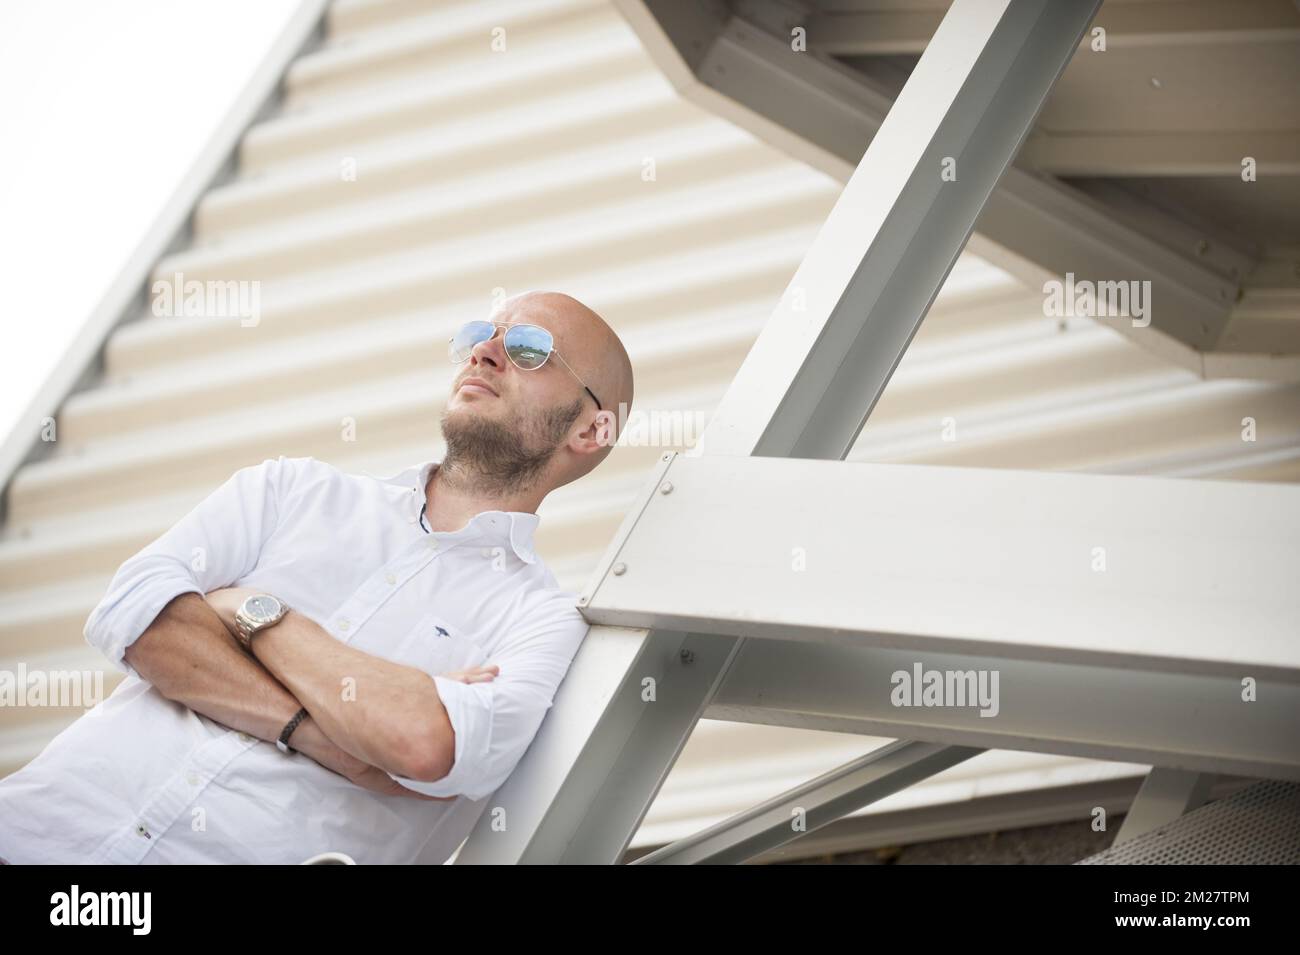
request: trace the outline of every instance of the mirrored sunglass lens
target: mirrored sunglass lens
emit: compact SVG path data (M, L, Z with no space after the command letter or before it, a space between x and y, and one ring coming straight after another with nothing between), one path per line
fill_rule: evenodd
M508 357L518 366L525 369L534 369L541 366L547 359L551 352L553 340L549 332L537 326L525 325L517 325L509 328L505 337L505 344Z
M460 328L454 337L449 350L451 359L456 362L467 360L473 349L477 344L490 338L494 330L492 323L484 321L476 321L467 323Z

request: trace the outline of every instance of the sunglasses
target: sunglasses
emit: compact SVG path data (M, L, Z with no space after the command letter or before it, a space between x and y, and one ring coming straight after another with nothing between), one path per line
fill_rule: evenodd
M553 354L595 401L599 410L603 410L598 398L555 349L553 335L547 330L535 324L518 324L510 325L482 320L466 322L449 341L449 356L452 363L459 364L469 359L475 346L494 337L498 328L505 329L503 342L506 354L512 363L521 370L530 371L540 369Z

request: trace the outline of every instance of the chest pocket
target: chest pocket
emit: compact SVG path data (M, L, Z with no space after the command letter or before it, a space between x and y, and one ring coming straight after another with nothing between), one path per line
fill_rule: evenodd
M433 677L487 663L488 654L479 641L471 634L463 632L459 626L436 613L431 613L423 618L405 637L394 654L396 661L421 669Z

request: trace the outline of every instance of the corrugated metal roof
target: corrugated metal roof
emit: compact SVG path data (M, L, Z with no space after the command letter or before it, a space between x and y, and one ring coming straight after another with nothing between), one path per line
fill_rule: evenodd
M62 404L56 452L22 467L11 481L0 558L0 667L103 668L109 691L117 676L83 640L82 625L115 568L239 467L279 455L313 455L345 469L385 473L441 452L437 421L452 375L444 344L455 323L487 313L494 295L541 287L567 291L597 309L623 337L637 372L637 412L707 420L839 194L841 184L678 97L615 10L604 0L548 0L531 4L340 0L330 10L328 42L291 65L283 108L246 132L235 178L208 191L196 210L193 245L157 262L154 277L261 281L260 323L141 316L111 333L103 378ZM1294 481L1300 479L1300 385L1200 379L1087 318L1045 318L1042 292L964 253L851 453L860 460ZM879 740L703 721L633 843L650 844L690 832L867 750ZM554 492L540 511L539 550L564 586L578 591L616 527L660 446L622 447L592 477ZM890 798L884 809L1137 772L1135 766L995 751ZM0 772L10 772L34 756L76 712L17 708L0 712ZM495 27L505 27L506 52L491 50ZM1241 438L1247 417L1256 421L1258 440Z

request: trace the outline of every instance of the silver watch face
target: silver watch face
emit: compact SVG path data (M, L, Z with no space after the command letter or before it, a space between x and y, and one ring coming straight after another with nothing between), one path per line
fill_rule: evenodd
M248 598L244 603L243 608L245 614L255 625L267 623L275 620L282 610L281 602L275 597L268 595L256 595Z

